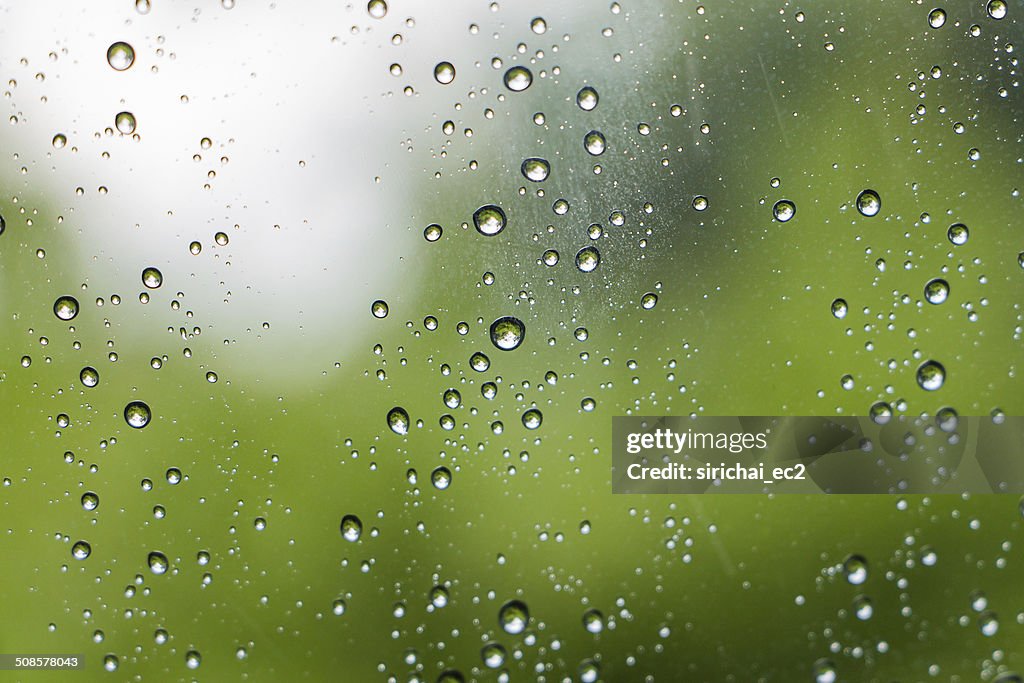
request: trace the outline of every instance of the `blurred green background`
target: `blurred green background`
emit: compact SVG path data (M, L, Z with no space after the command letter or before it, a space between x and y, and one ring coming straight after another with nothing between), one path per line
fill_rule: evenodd
M863 415L880 400L897 413L1021 414L1023 243L1021 228L1021 5L975 0L934 6L905 2L737 2L391 3L117 1L78 6L24 0L5 4L0 59L9 124L1 130L0 328L2 653L84 653L83 672L0 673L0 680L683 681L991 681L1024 667L1023 505L1017 496L944 497L848 496L611 496L611 415ZM520 348L500 352L488 339L490 322L510 314L525 323ZM488 203L503 207L508 226L490 238L473 229L473 212ZM921 389L915 371L927 359L943 363L947 377L938 392ZM498 615L510 599L529 607L525 631L507 633ZM140 431L126 426L122 411L134 399L150 405L154 419ZM105 58L112 42L132 44L135 62L119 72ZM551 175L535 184L519 173L524 158L546 158ZM502 75L520 64L533 72L530 88L513 93ZM869 188L882 198L877 216L859 214L855 198ZM73 321L58 320L52 306L64 294L81 302ZM588 245L601 251L598 269L581 273L574 255ZM408 435L390 431L386 415L398 405L412 418ZM928 304L923 287L936 277L950 284L946 302ZM605 153L592 157L582 141L591 129L606 136ZM351 543L339 531L343 516L358 516L363 533ZM596 109L578 107L577 92L588 84L600 94ZM785 198L797 207L791 221L773 219L773 205ZM455 81L441 85L432 74L442 60L455 66ZM956 222L969 227L967 243L953 245L946 232ZM159 289L142 285L144 267L163 272ZM530 407L544 414L537 431L521 423ZM151 552L169 558L166 574L150 571ZM120 111L136 117L134 132L114 126ZM99 370L96 388L79 381L83 366ZM490 357L484 373L470 367L473 352ZM374 300L387 301L387 318L371 315ZM444 228L437 242L423 238L429 224ZM848 302L844 319L830 312L836 298ZM72 557L75 542L89 543L87 559ZM455 409L442 400L449 388L462 395Z

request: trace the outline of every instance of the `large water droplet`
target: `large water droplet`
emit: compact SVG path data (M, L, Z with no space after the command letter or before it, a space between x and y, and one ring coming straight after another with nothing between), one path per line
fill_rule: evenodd
M80 540L73 544L71 551L73 558L77 560L85 560L91 553L91 546L88 542Z
M796 208L795 204L789 200L784 199L777 201L773 208L773 214L776 220L780 222L786 222L793 218L795 214Z
M81 498L81 504L84 510L89 511L94 511L98 506L100 501L98 495L93 492L85 492Z
M136 128L136 120L134 115L130 112L122 111L115 116L115 126L118 131L123 134L128 135L132 134Z
M357 516L349 514L343 517L340 524L340 532L342 537L349 542L356 542L360 538L363 528L361 520Z
M475 211L473 217L474 224L478 232L487 236L493 236L498 234L505 228L507 220L504 211L499 207L495 205L484 205Z
M590 86L585 86L577 93L576 100L577 104L583 111L590 111L596 108L599 102L599 96L596 90Z
M157 268L151 267L146 267L142 273L142 282L147 288L154 289L159 288L162 283L162 273Z
M499 643L492 642L484 645L481 651L481 657L486 667L493 669L498 669L504 664L506 657L506 649Z
M83 386L90 388L97 386L99 382L99 374L97 370L90 366L85 366L80 372L80 380Z
M879 195L873 190L869 189L865 189L856 197L856 206L858 211L865 217L872 217L878 214L881 208L881 200Z
M370 0L367 5L367 9L368 13L372 18L379 19L383 18L387 13L388 8L387 3L383 0Z
M408 434L410 427L410 419L408 414L404 408L396 406L389 411L387 415L387 422L390 429L395 433L399 435L404 435Z
M836 683L838 679L837 671L834 663L830 660L822 658L815 661L813 667L814 679L815 683Z
M75 318L79 311L79 303L74 297L68 296L61 296L55 302L53 308L54 313L59 320L69 321Z
M990 0L987 4L986 9L988 16L994 19L999 20L1005 18L1007 11L1007 3L1003 0Z
M371 312L374 317L381 319L386 318L389 312L389 306L384 300L375 300L371 306Z
M437 82L443 85L451 84L454 81L456 73L455 68L450 62L445 61L437 64L434 70L434 77Z
M577 268L582 272L587 273L594 271L600 263L600 252L595 246L588 246L579 250L576 255L575 260Z
M843 573L847 581L853 585L862 585L867 579L869 574L867 561L863 556L854 554L847 557L843 563Z
M522 342L525 336L525 326L522 321L514 317L508 316L504 316L494 321L490 327L490 338L495 347L505 351L509 351L518 347Z
M131 67L135 58L134 48L129 44L121 40L110 45L107 51L107 60L109 65L117 71L124 71Z
M522 417L522 422L525 427L530 430L538 429L541 426L543 419L542 413L536 409L530 409L525 411Z
M848 306L846 301L841 298L836 298L831 305L831 311L834 317L838 319L842 319L845 318L848 312Z
M516 635L522 633L526 628L530 620L529 611L527 605L521 601L517 600L512 600L507 602L500 608L498 618L499 624L505 632L512 635Z
M584 146L587 152L594 156L598 156L604 153L606 148L606 140L604 136L600 131L592 130L584 136Z
M599 610L593 609L588 609L583 615L582 622L584 627L589 633L596 634L600 633L604 627L604 619L602 614Z
M944 279L936 278L931 280L925 285L924 292L925 299L930 303L936 305L944 303L948 297L950 289L948 284Z
M141 401L133 401L128 403L124 410L124 418L128 425L136 429L144 428L150 422L152 414L148 405Z
M473 369L478 372L484 372L488 370L490 366L490 360L485 354L478 352L474 352L470 358L470 364Z
M435 468L431 474L431 482L436 489L441 490L445 490L450 486L452 479L452 472L446 467L440 466Z
M948 240L954 245L959 246L966 244L969 238L969 230L966 225L959 223L949 226L947 233Z
M946 12L941 8L935 8L928 14L928 23L931 28L937 29L943 26L946 20Z
M148 559L148 565L152 573L156 575L161 575L166 573L169 567L169 562L166 556L162 553L157 551L149 552Z
M521 166L521 172L524 177L533 182L541 182L547 179L550 171L550 165L548 161L542 158L532 157L524 160Z
M520 92L525 90L531 85L533 78L532 73L526 67L520 66L514 66L506 71L504 75L504 82L507 88L514 92Z
M640 302L641 308L648 310L652 309L658 304L658 295L652 292L646 292L641 298Z
M929 360L920 365L917 371L917 381L920 387L927 391L934 391L940 389L944 384L946 373L944 366L938 362L933 360Z

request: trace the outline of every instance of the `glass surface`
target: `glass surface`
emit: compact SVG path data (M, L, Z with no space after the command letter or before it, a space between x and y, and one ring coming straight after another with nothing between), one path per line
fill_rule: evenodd
M1021 66L1023 6L1013 2L783 2L320 2L123 0L99 3L18 0L4 4L0 57L7 124L0 129L0 326L2 653L84 653L89 680L604 681L992 681L1024 668L1023 504L1017 496L612 496L610 480L612 415L727 415L1020 414L1024 275Z

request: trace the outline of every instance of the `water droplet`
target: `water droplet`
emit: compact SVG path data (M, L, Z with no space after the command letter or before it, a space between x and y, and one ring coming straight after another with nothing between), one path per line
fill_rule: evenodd
M947 235L948 239L953 245L960 246L966 244L969 238L969 230L966 225L959 223L955 223L948 228Z
M449 62L445 61L437 64L434 69L434 77L437 82L443 85L449 84L453 82L456 74L454 66Z
M987 637L993 636L998 632L999 626L997 615L994 612L988 611L981 614L978 620L979 628L982 634Z
M937 29L943 26L946 20L946 12L941 8L935 8L928 14L928 22L931 28Z
M223 232L217 232L214 237L215 243L220 246L225 246L229 243L229 239L227 234Z
M856 197L856 206L858 211L865 217L872 217L878 214L881 208L881 200L879 195L873 190L869 189L865 189Z
M85 560L91 553L91 545L85 541L80 540L73 545L71 551L73 558L77 560Z
M387 13L388 8L387 3L383 0L370 0L367 5L367 11L372 18L379 19L383 18Z
M604 136L600 131L592 130L584 136L584 146L587 152L594 156L598 156L604 153L606 148L606 140Z
M69 321L75 318L79 311L79 303L74 297L68 296L61 296L55 302L53 308L54 313L59 320Z
M424 238L429 242L435 242L440 239L443 233L443 228L437 224L430 224L424 230Z
M793 218L795 214L796 208L795 204L789 200L784 199L777 202L776 203L773 208L773 214L776 220L780 222L786 222Z
M917 381L920 387L927 391L935 391L942 387L945 381L946 373L944 366L937 361L929 360L920 365L917 371Z
M461 395L459 391L453 388L445 391L443 395L443 401L446 406L453 410L457 408L461 405Z
M873 615L873 605L871 600L869 597L861 595L856 597L853 602L854 615L861 621L868 621Z
M196 255L200 254L202 250L202 246L200 242L196 241L192 241L189 246L189 250L192 255Z
M527 179L533 182L541 182L547 179L550 171L550 165L548 161L541 158L532 157L524 160L521 166L521 173Z
M950 289L948 284L944 279L936 278L931 280L925 285L924 292L925 299L930 303L936 305L944 303L948 298Z
M593 634L599 634L604 628L604 618L601 612L595 609L588 609L583 615L582 622L586 631Z
M521 66L514 66L506 71L504 75L504 82L506 87L513 92L521 92L525 90L532 84L533 76L528 68Z
M846 301L841 298L836 298L831 305L831 311L833 316L838 319L842 319L845 318L848 312L848 306Z
M509 316L505 316L495 320L490 327L490 338L495 347L501 350L509 351L513 350L521 344L525 336L525 325L519 319Z
M513 635L517 635L523 632L526 628L529 622L530 617L528 608L526 604L518 600L512 600L507 602L500 608L498 618L500 627L507 633Z
M599 664L594 659L586 659L579 665L577 673L580 683L595 683L599 680L601 668Z
M124 417L128 425L133 428L138 429L144 428L150 422L152 414L148 405L141 401L133 401L128 403L124 410Z
M109 65L117 71L124 71L131 67L135 58L134 48L129 44L121 40L110 45L107 51L107 60Z
M449 591L443 586L437 585L432 588L430 595L431 604L438 609L446 607L449 603L450 599Z
M381 319L386 318L389 312L389 306L384 300L375 300L371 306L371 311L374 317Z
M553 267L559 262L560 256L557 250L549 249L544 252L542 256L542 260L545 265L549 267Z
M200 666L201 662L201 656L199 652L193 650L187 652L185 658L187 668L192 669L196 669Z
M481 651L481 657L486 667L493 669L498 669L504 664L506 656L506 651L504 647L498 643L492 642L484 645Z
M122 111L115 116L115 126L118 131L123 134L128 135L132 134L136 128L136 120L132 112Z
M439 466L431 472L431 481L434 487L439 490L445 490L450 486L452 478L452 473L447 467Z
M700 211L704 211L708 208L709 204L708 198L702 195L696 195L692 201L692 206L695 210Z
M60 149L64 147L67 143L67 139L64 134L58 133L52 139L52 146L56 149Z
M161 575L166 573L169 567L169 562L166 556L162 553L157 551L149 552L148 559L148 565L152 573L156 575Z
M547 29L547 25L545 20L541 17L535 17L531 22L531 29L534 33L539 35L545 33Z
M643 309L648 310L652 309L656 306L658 301L658 297L655 293L651 292L647 292L641 297L640 304Z
M990 0L987 4L986 9L988 16L994 19L999 20L1003 19L1007 13L1007 4L1002 0Z
M97 386L99 382L99 374L97 370L90 366L85 366L80 372L80 380L83 386L90 388Z
M541 426L543 418L542 413L536 409L530 409L525 411L522 417L522 422L525 427L530 430L536 430Z
M862 555L850 555L844 560L842 569L847 582L853 585L861 585L868 579L868 562Z
M470 358L470 364L473 369L478 372L484 372L488 370L490 366L490 360L485 354L478 352L474 352Z
M81 498L81 504L84 510L88 511L92 511L98 508L99 502L99 498L97 494L93 492L85 492Z
M599 96L596 90L590 86L585 86L577 92L576 100L577 104L583 111L591 111L596 108L599 102Z
M175 485L179 484L182 478L181 470L175 467L170 467L165 473L165 478L167 482L171 485Z
M575 260L577 268L582 272L587 273L594 271L600 263L600 252L595 246L588 246L579 250L576 255Z
M815 661L813 667L814 679L815 683L836 683L838 679L837 671L833 662L824 658L822 658Z
M493 236L498 234L505 228L507 221L506 215L502 209L495 205L484 205L475 211L473 217L474 224L478 232L486 236Z
M154 289L159 288L162 283L162 273L157 269L153 267L146 267L142 273L142 282L147 288Z
M361 520L357 516L349 514L344 516L341 521L340 530L342 537L349 542L356 542L360 537L363 529Z
M396 406L389 411L387 415L387 422L390 429L395 433L399 435L404 435L408 434L410 427L410 419L408 414L405 409Z

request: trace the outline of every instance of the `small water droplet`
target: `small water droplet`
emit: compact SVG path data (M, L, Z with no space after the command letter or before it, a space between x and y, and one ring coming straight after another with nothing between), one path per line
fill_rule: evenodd
M470 364L473 369L478 372L484 372L488 370L490 366L490 360L485 354L478 352L474 352L470 358Z

